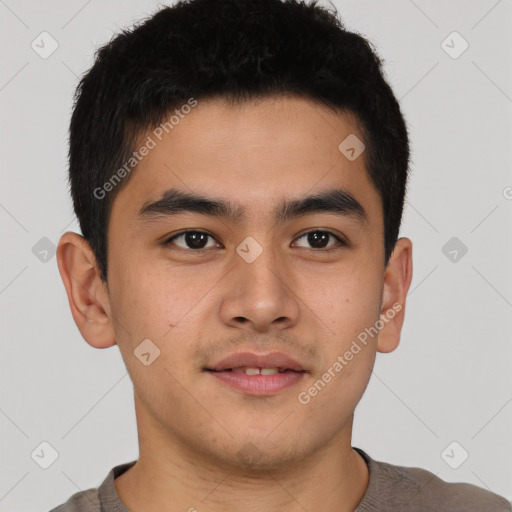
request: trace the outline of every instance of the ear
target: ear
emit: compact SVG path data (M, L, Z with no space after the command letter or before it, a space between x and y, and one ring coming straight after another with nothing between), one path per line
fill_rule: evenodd
M101 279L95 256L89 244L82 236L72 232L66 232L60 239L56 254L59 271L65 287L72 315L77 326L84 339L92 346L96 348L106 348L116 344L116 339L112 324L110 310L110 301L106 284Z
M404 320L406 298L412 279L412 242L407 238L401 238L397 240L395 247L386 267L385 272L381 311L380 317L384 325L378 334L377 351L383 353L387 353L396 349L400 340L400 336Z

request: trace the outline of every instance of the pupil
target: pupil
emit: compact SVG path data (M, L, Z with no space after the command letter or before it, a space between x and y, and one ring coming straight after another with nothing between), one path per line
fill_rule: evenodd
M203 248L204 244L204 243L207 239L207 235L205 233L195 232L190 232L186 234L186 241L190 248Z
M326 246L328 242L329 235L328 233L317 231L319 232L312 232L308 234L308 242L312 247L317 248L322 248ZM321 243L324 242L326 243Z

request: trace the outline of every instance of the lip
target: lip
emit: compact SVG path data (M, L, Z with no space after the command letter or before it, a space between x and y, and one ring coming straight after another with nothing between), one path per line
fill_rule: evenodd
M274 352L266 354L258 354L251 352L238 352L225 357L218 362L204 369L213 378L225 385L249 395L264 396L274 395L285 389L302 381L308 371L296 360L282 352ZM269 375L250 375L231 371L232 369L241 367L260 368L276 368L284 373L277 373Z
M264 354L258 354L251 352L238 352L229 355L218 362L204 369L209 370L219 371L242 367L265 368L277 368L282 371L288 369L298 372L307 371L301 364L291 357L282 352L275 352Z
M209 371L207 372L214 379L231 388L249 395L262 396L272 396L287 388L297 384L304 379L306 372L289 371L268 375L248 375L241 373L236 373L229 371Z

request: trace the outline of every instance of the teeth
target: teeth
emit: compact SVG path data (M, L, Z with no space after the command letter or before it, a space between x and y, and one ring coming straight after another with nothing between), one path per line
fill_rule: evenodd
M261 374L264 375L270 375L278 373L278 369L276 368L262 368L261 370Z
M278 373L278 368L260 368L246 367L242 367L240 368L236 368L232 369L233 372L238 373L244 373L247 375L272 375Z

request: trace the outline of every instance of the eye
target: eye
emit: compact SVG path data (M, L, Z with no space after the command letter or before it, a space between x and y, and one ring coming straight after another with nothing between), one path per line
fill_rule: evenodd
M168 245L172 243L183 249L201 250L209 247L206 245L208 238L214 239L212 236L204 232L191 230L189 231L185 231L174 236L168 239L164 243L164 245ZM174 242L177 240L182 240L180 241L186 245L181 245ZM214 241L213 246L217 246L220 245L215 242ZM212 245L208 246L212 247Z
M336 243L332 245L326 245L329 241L329 236L333 238L338 242L338 246L347 246L348 244L338 236L333 233L328 231L319 230L315 230L304 234L296 240L300 240L307 237L306 241L311 245L313 249L317 250L321 250L328 251L335 249Z
M168 239L164 242L164 246L172 244L185 250L192 250L198 252L208 248L221 246L215 240L213 236L205 232L193 230L189 230L177 234ZM327 252L349 244L332 232L323 230L314 230L300 236L297 240L306 239L306 241L311 247L314 250ZM329 245L329 238L336 240L335 243ZM208 245L209 238L213 241Z

